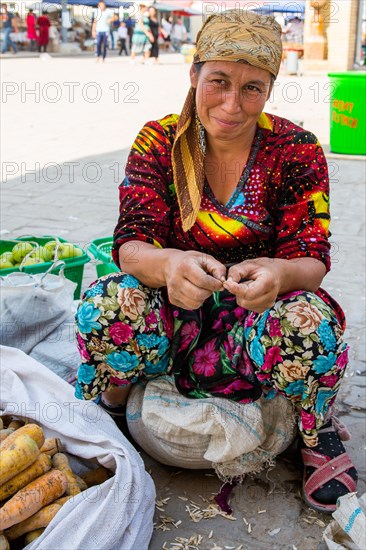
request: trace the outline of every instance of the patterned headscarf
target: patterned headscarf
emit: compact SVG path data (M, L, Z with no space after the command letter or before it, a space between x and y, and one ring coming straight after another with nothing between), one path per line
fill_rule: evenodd
M279 70L282 56L281 27L272 17L259 15L253 12L239 9L232 9L219 14L210 15L198 33L194 64L209 61L227 61L246 62L253 66L266 70L276 78ZM199 132L196 120L195 97L195 91L191 86L180 116L172 153L172 159L174 179L183 227L183 231L188 231L195 222L200 206L204 180L204 156L199 143Z

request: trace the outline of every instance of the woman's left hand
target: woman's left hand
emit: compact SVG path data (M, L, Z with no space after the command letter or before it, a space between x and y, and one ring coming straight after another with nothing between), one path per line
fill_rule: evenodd
M236 296L236 300L238 305L246 309L260 313L273 306L279 293L280 287L280 280L279 273L274 261L269 258L261 258L256 260L246 260L230 268L228 272L227 279L223 284L224 288ZM239 282L243 279L248 279L245 281Z

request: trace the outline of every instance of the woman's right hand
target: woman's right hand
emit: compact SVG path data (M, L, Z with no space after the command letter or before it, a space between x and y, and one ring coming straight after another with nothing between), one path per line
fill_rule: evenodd
M216 291L224 290L222 283L226 278L226 267L212 256L202 253L194 251L184 251L172 250L166 263L165 270L165 279L170 303L181 308L193 310L198 309L203 303L208 298Z

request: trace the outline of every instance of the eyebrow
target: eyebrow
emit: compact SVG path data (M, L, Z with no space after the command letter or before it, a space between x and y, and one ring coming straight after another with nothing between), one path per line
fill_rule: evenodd
M227 78L230 78L230 75L229 75L223 71L219 70L215 70L211 72L210 71L209 76L211 76L215 75ZM263 86L270 84L270 83L271 82L267 83L259 79L253 79L249 81L248 80L247 84L252 84L265 85Z

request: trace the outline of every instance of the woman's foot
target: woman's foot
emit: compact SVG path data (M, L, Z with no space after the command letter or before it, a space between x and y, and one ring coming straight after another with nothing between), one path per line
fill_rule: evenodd
M303 488L305 501L312 507L320 511L327 512L333 512L336 508L336 503L338 498L348 493L356 490L356 485L358 477L357 472L348 455L337 432L333 426L330 420L318 433L318 445L310 448L302 444L302 456L304 464L304 481Z

